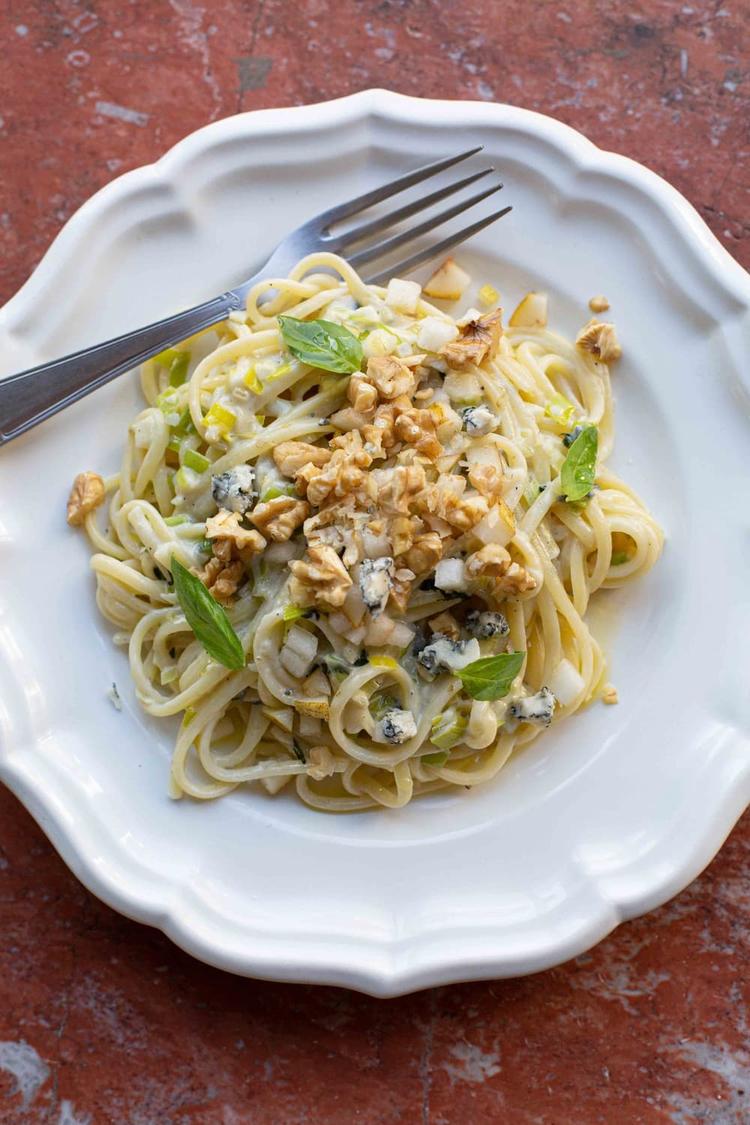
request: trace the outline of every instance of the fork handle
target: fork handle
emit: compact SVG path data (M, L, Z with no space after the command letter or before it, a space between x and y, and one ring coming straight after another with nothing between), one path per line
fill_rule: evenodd
M168 347L226 318L229 312L240 307L241 301L237 294L229 291L204 303L108 341L0 380L0 445L5 444L89 393Z

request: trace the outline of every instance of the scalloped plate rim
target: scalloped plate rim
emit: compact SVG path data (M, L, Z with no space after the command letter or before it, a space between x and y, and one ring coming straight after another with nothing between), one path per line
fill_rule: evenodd
M42 758L33 759L26 768L19 746L0 747L0 777L30 811L73 872L98 897L128 917L160 927L181 948L207 962L229 971L268 979L341 985L384 997L460 980L521 975L545 969L584 952L627 918L641 914L666 901L691 881L710 861L750 801L750 761L738 748L731 758L732 768L715 775L714 813L705 820L679 864L673 864L666 877L652 864L650 881L640 872L639 894L621 902L603 889L606 881L587 871L590 910L584 922L565 938L528 952L511 954L492 948L492 927L472 927L462 940L470 940L470 954L430 957L430 933L423 937L419 951L405 956L383 941L376 967L370 946L359 957L349 935L348 959L344 966L332 955L288 957L282 962L273 956L268 939L257 934L255 947L238 953L211 941L198 918L190 914L188 887L151 870L147 880L133 861L129 884L105 876L88 854L79 829L63 822L62 812L44 783ZM45 254L33 274L0 312L0 322L13 334L13 317L22 317L37 288L47 283L64 264L68 250L99 212L193 155L225 134L282 131L303 117L315 117L329 125L374 113L411 122L426 114L438 122L440 113L475 115L479 123L513 123L542 135L578 167L599 168L628 181L656 203L664 217L672 221L710 277L713 286L740 308L750 312L750 278L725 250L690 203L658 175L625 156L603 151L574 129L541 114L515 107L481 102L449 102L418 99L380 90L371 90L315 105L255 111L213 122L186 136L154 163L127 172L98 191L68 220ZM119 875L129 859L121 853L113 857L112 868ZM329 949L343 938L329 937Z

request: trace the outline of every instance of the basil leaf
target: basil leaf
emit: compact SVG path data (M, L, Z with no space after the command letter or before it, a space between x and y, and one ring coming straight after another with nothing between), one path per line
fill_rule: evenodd
M591 490L595 482L598 445L598 429L594 426L586 426L571 444L561 470L562 493L565 499L572 502L579 501L586 497Z
M496 700L506 696L516 676L522 667L526 652L512 652L478 659L454 673L459 676L467 693L475 699L485 701Z
M202 582L173 557L171 563L172 574L178 599L189 626L208 654L218 662L233 670L239 670L245 666L245 656L242 645L223 608L210 593Z
M339 325L322 319L306 321L280 315L279 323L283 339L288 349L299 359L310 366L339 373L349 374L361 370L363 354L361 343L350 331Z

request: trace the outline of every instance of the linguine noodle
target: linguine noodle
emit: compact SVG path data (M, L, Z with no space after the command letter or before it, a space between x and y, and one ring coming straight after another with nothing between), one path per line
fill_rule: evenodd
M637 496L607 468L614 431L609 368L591 352L542 327L509 327L482 350L459 354L482 315L476 311L458 323L410 288L367 286L344 260L318 253L301 261L288 278L263 281L250 293L246 311L143 366L142 387L148 407L130 424L120 472L104 481L105 502L85 516L100 611L116 627L115 642L127 645L137 698L152 717L181 716L171 770L172 794L213 799L251 781L273 794L291 785L306 804L326 812L402 806L421 793L488 782L515 750L601 694L616 698L606 681L604 658L584 619L591 595L643 576L660 556L662 533ZM236 670L214 660L188 625L170 577L174 559L197 575L221 603L247 657ZM278 316L307 322L321 319L347 328L365 349L361 376L322 370L297 358L281 338ZM582 427L597 433L595 480L585 498L566 501L560 472ZM477 698L470 681L472 661L506 653L523 653L521 668L497 698ZM315 581L308 565L317 543L331 572ZM407 390L389 398L384 373L396 371ZM221 513L236 536L221 537L214 522ZM294 455L317 446L319 465ZM283 519L260 518L285 508L291 532Z

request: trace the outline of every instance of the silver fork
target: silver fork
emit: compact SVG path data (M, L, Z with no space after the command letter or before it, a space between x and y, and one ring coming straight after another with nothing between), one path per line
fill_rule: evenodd
M461 153L421 167L393 181L321 213L286 236L259 272L237 287L199 305L116 338L0 380L0 445L7 443L114 378L191 335L225 319L229 313L244 306L249 289L265 276L284 276L300 258L317 251L328 251L343 255L358 269L408 245L503 188L498 183L450 206L409 229L377 241L377 236L495 171L491 167L444 186L430 194L341 233L332 233L331 227L426 180L481 151L481 145ZM435 243L365 277L366 282L379 283L394 275L402 275L443 254L512 210L508 205Z

